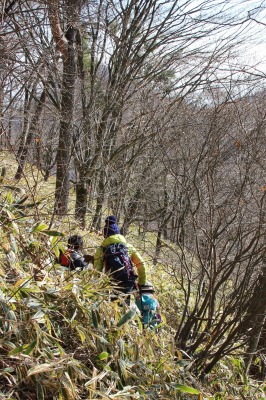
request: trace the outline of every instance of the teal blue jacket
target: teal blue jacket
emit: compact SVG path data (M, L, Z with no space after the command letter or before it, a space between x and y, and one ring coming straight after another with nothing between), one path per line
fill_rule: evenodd
M159 313L159 304L152 294L146 294L142 294L137 296L136 300L136 304L139 309L141 313L142 319L143 324L146 325L156 326L157 324L161 322L161 317Z

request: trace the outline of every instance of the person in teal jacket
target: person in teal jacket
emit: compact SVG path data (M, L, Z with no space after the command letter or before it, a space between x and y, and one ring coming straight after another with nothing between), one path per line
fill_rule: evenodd
M120 230L116 222L116 217L112 215L107 217L105 221L105 225L103 229L104 239L100 246L98 247L94 256L94 267L97 271L102 272L108 272L105 267L106 260L105 253L107 248L112 245L117 244L121 244L126 246L129 256L134 268L135 272L137 272L137 280L138 286L143 286L146 282L146 268L145 263L139 252L134 248L135 247L127 242L124 236L120 234ZM134 286L134 281L130 280L127 282L120 282L117 288L118 291L128 295L126 298L126 303L129 304L130 302L130 293L132 293Z
M136 298L136 304L139 309L141 313L141 318L143 326L152 329L154 328L162 322L162 318L159 311L160 307L158 300L154 296L155 291L153 286L151 282L146 282L146 284L140 288L138 295Z

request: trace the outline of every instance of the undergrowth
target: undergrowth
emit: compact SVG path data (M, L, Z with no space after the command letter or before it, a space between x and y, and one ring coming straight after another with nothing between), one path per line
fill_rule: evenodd
M0 255L0 394L1 399L57 400L62 399L191 399L265 399L265 387L247 379L240 358L226 357L205 380L199 380L191 371L192 359L183 359L183 354L175 348L174 337L178 316L174 319L173 315L182 305L182 299L172 286L170 292L163 267L148 272L157 283L159 299L162 305L164 321L157 330L143 330L133 297L130 309L124 305L122 298L120 303L108 301L112 289L107 277L95 272L91 266L86 270L70 272L56 263L60 248L64 248L65 232L58 229L62 222L55 223L55 227L49 227L45 215L45 201L19 186L6 177L6 172L2 168L0 202L0 236L1 240ZM96 233L82 231L87 248L93 248L102 240ZM72 223L68 226L71 231L76 226Z

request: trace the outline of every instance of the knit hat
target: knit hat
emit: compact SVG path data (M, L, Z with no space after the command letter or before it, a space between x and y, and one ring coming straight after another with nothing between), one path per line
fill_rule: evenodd
M155 291L153 286L151 282L146 281L146 283L140 287L140 291L142 292L146 292L153 293Z
M75 235L73 235L69 237L68 242L68 246L69 248L74 247L74 249L78 249L78 248L83 246L83 241L81 237L82 236Z
M116 217L112 215L110 216L108 216L105 221L104 232L104 236L105 238L112 235L119 234L120 234L120 229L119 229L117 224L116 223Z

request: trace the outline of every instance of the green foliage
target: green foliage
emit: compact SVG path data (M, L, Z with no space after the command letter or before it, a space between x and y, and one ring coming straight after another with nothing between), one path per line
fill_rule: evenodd
M18 398L22 392L27 394L28 398L47 399L151 399L226 399L234 392L235 398L248 398L250 392L255 400L263 397L263 389L257 385L251 386L243 374L243 365L236 359L227 359L204 384L200 382L186 369L187 363L182 358L182 354L175 349L173 333L165 323L158 332L143 329L134 302L129 309L117 302L109 302L109 296L112 289L107 279L88 269L77 273L70 272L55 263L55 259L64 245L60 241L64 234L55 228L48 229L48 221L40 220L38 212L33 215L31 198L27 198L21 189L4 185L5 176L2 170L1 176L2 188L0 196L1 245L0 256L0 360L1 366L0 397L4 399ZM160 293L161 304L167 304L168 290ZM23 205L23 216L18 205ZM162 270L158 269L158 274L162 277ZM223 379L217 379L220 374Z
M132 307L128 312L127 310L127 313L123 315L121 319L118 321L117 326L118 327L122 326L124 324L129 321L135 316L136 312L136 306Z

